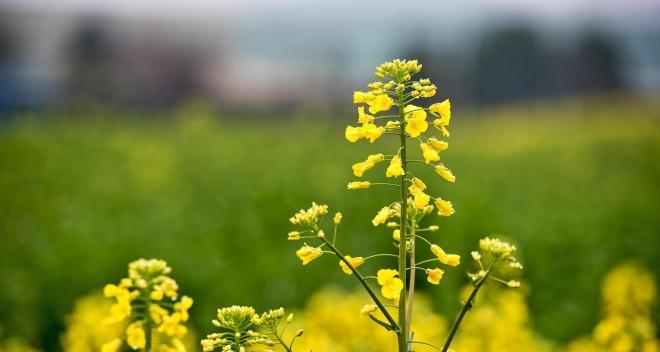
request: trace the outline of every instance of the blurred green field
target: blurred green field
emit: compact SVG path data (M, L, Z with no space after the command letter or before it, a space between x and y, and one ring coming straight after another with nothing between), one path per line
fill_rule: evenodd
M313 200L329 204L332 211L341 210L345 215L339 244L350 253L369 254L390 248L390 229L372 227L370 220L379 208L397 198L396 190L349 192L344 187L352 178L350 165L370 153L394 149L385 139L374 144L350 144L343 139L343 129L349 119L334 119L303 114L289 119L230 118L193 105L157 119L136 113L95 110L22 116L0 126L0 322L8 336L21 335L48 351L56 350L64 318L76 298L124 276L128 262L142 256L167 259L183 292L197 299L191 313L198 331L205 333L218 305L247 304L259 307L301 307L309 296L326 283L337 282L353 287L356 283L339 271L336 260L325 258L302 268L293 252L301 244L286 241L289 216ZM455 106L450 148L442 158L458 177L453 186L420 169L432 191L455 203L456 215L438 220L441 229L435 239L452 251L466 256L480 237L493 233L503 233L519 245L535 328L545 337L562 342L589 332L598 317L600 281L609 268L626 259L637 259L660 276L660 106L646 102L613 98L517 106L466 112ZM449 271L441 287L428 290L438 311L450 315L456 311L459 286L466 282L462 269ZM382 175L381 168L366 175Z

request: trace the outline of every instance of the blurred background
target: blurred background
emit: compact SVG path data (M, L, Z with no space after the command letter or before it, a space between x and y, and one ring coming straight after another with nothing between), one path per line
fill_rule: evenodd
M313 310L325 296L350 295L356 285L327 257L302 268L294 254L299 243L286 242L289 216L315 199L345 213L340 245L351 253L390 249L390 232L370 225L374 212L397 196L386 192L349 193L344 187L352 178L350 165L390 146L346 143L343 128L356 119L351 93L373 80L374 67L393 58L417 58L425 65L422 74L439 86L437 99L452 98L453 111L451 147L442 158L457 176L457 183L429 185L456 205L456 215L438 221L442 231L433 239L465 257L482 236L499 232L520 246L524 272L522 293L514 299L517 311L530 317L518 322L552 351L590 334L605 315L600 296L606 274L624 262L646 270L643 279L630 281L631 292L653 292L660 269L660 8L658 1L476 0L448 3L425 1L284 1L68 0L1 0L0 13L0 339L17 339L42 351L69 350L65 336L77 300L124 276L128 262L143 256L167 259L183 292L194 297L193 328L204 335L217 306L233 304ZM467 283L463 269L449 271L440 288L422 289L433 313L450 320L457 310L461 288ZM646 335L657 338L658 306L649 303ZM527 345L521 351L541 350Z

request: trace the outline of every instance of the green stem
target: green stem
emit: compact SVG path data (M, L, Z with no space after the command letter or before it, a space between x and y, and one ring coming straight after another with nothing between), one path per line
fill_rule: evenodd
M407 311L406 323L407 322L406 330L410 332L410 326L412 318L412 310L414 301L415 283L416 270L411 270L409 280L408 290ZM416 222L412 221L411 232L411 249L409 263L410 261L410 268L416 268L415 257L415 223Z
M152 330L151 321L149 317L146 318L145 327L145 352L151 352L152 350Z
M448 351L450 345L466 313L472 308L476 295L481 287L488 277L490 273L492 266L490 267L486 273L483 278L479 279L475 284L472 291L463 306L453 324L449 334L446 341L442 347L441 352L445 352Z
M277 332L278 331L274 330L274 334L279 342L287 352L292 352L292 348L291 348L288 346L287 345L277 333Z
M357 270L345 257L338 249L325 238L321 238L322 241L329 246L332 252L345 264L349 267L356 277L361 283L372 299L381 311L388 321L394 328L398 335L400 333L400 329L393 317L392 317L378 297L366 281L366 279Z
M399 277L404 284L404 288L401 292L399 302L399 324L401 331L398 337L398 348L399 352L406 352L408 339L407 330L408 325L407 320L406 307L407 291L405 287L406 281L406 248L407 200L407 190L406 186L407 166L406 144L404 104L402 93L399 93L398 105L399 109L400 129L400 156L403 170L403 174L400 178L400 239L399 252L398 265Z

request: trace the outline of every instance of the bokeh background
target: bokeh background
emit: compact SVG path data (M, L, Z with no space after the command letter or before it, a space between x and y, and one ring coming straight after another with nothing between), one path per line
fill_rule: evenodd
M344 185L352 179L350 165L386 145L350 144L343 139L343 127L356 118L351 93L372 80L373 67L392 58L418 58L424 65L423 75L439 86L438 98L451 98L453 107L451 147L442 157L458 177L455 185L434 184L430 187L455 203L456 215L442 220L436 240L466 258L480 236L502 233L520 246L525 295L521 304L530 310L526 326L555 347L589 334L601 316L601 281L619 263L634 261L658 277L660 270L660 5L657 1L471 0L458 2L406 1L287 1L65 0L2 0L0 10L0 339L19 338L42 351L60 351L67 318L77 299L125 276L127 262L144 256L167 259L183 292L194 297L193 327L205 334L217 306L235 304L298 309L325 301L317 292L330 283L349 290L356 285L327 257L302 268L294 254L298 244L286 241L289 216L315 199L343 212L345 232L340 234L340 245L352 254L391 249L389 230L372 228L370 221L377 209L397 197L387 192L347 192ZM439 288L423 289L430 309L448 318L455 314L461 289L467 282L462 269L449 272ZM646 290L657 281L641 281L635 289ZM659 311L656 304L649 316L657 324Z

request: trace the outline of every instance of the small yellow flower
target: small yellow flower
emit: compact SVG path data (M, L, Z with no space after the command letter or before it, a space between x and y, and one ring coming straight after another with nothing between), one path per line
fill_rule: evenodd
M353 95L353 100L355 104L359 104L366 103L374 99L374 95L370 92L367 92L355 91Z
M429 108L430 113L438 118L433 123L436 128L440 130L445 137L449 137L449 133L445 126L449 125L451 117L451 104L448 98L446 100L440 103L432 104Z
M407 121L411 119L418 119L425 120L427 116L426 112L423 108L410 104L404 107L405 120Z
M438 211L438 215L443 216L449 216L453 214L455 212L452 204L450 201L446 201L438 197L435 201L435 205Z
M442 248L437 245L433 244L432 246L431 244L431 250L433 254L437 256L438 260L442 263L451 266L456 266L461 263L460 262L460 256L455 254L447 254Z
M427 140L427 144L437 152L441 152L447 149L448 147L448 143L444 141L441 141L437 139L432 137Z
M391 269L380 269L377 273L377 281L380 286L381 284L381 294L386 298L394 300L398 300L401 292L403 288L403 283L399 277L398 279L398 271Z
M414 197L413 202L413 203L416 209L423 209L430 201L430 196L423 192L419 191L413 194Z
M370 115L365 113L364 108L365 107L362 106L358 107L358 122L363 124L369 124L373 122L374 120L374 116Z
M151 318L154 323L159 324L162 322L162 318L165 316L169 315L169 312L165 309L156 304L150 304L149 307L149 313Z
M362 189L366 189L370 187L370 182L368 181L353 181L348 184L347 187L350 190Z
M101 352L117 352L121 346L121 341L118 337L106 343L102 346Z
M414 105L407 105L404 109L406 123L405 130L412 138L417 137L428 129L428 124L426 120L426 112L421 108Z
M182 321L180 313L175 313L171 315L163 317L163 323L158 327L158 331L165 334L169 336L181 337L186 334L187 330L185 326L180 324L181 320Z
M388 207L382 207L372 221L372 224L375 226L385 223L388 219L392 217L396 214L394 210Z
M352 166L353 172L356 177L362 177L364 173L368 170L372 168L379 162L384 161L384 155L379 153L380 154L375 154L369 155L365 161L357 163Z
M128 326L126 330L126 334L127 336L126 340L128 345L133 349L144 349L146 342L145 332L142 326L142 321L136 321Z
M296 251L296 254L302 262L302 265L306 265L313 260L321 256L323 252L320 248L316 247L311 247L305 243L300 249Z
M342 213L340 212L336 212L333 219L334 224L340 224L342 219Z
M376 312L378 309L377 305L369 304L364 306L363 306L360 311L360 315L363 316L367 316L372 313Z
M365 261L363 257L354 257L354 258L347 255L344 258L355 268L356 268L362 265ZM352 275L353 271L343 262L345 261L340 260L339 265L345 274Z
M519 281L513 280L511 280L507 282L507 286L511 288L519 288L521 285Z
M435 269L426 269L427 279L428 282L435 285L438 285L440 281L443 277L444 271L438 268L433 268Z
M399 242L400 240L400 229L396 229L393 231L393 235L392 237L395 241Z
M153 300L158 301L162 300L164 295L163 291L159 286L155 286L154 289L155 290L151 292L149 297Z
M411 194L415 194L417 192L421 192L425 190L426 186L424 182L420 179L416 177L414 177L411 182L411 184L408 188Z
M288 233L288 240L293 240L291 241L299 240L300 238L300 232L298 231L292 231Z
M431 147L426 143L422 143L421 142L420 147L422 151L422 154L426 164L430 164L432 162L437 161L440 159L437 151Z
M364 124L361 129L364 136L364 138L369 139L370 143L372 143L376 140L382 135L385 130L383 127L379 127L374 124L368 123L370 124Z
M393 157L386 171L386 176L389 177L396 177L404 175L404 171L402 167L402 162L398 155Z
M435 169L436 173L446 180L450 182L455 182L455 177L452 172L448 168L443 165L445 164L439 164L435 166Z
M359 127L347 126L345 132L345 137L349 142L353 142L353 143L359 140L360 139L365 137L364 131L363 131L362 127Z
M369 113L374 114L378 113L378 112L390 110L393 104L393 100L385 94L382 94L377 96L373 99L365 102L369 105Z
M400 122L398 121L388 121L385 126L385 129L388 130L396 130L400 128Z

